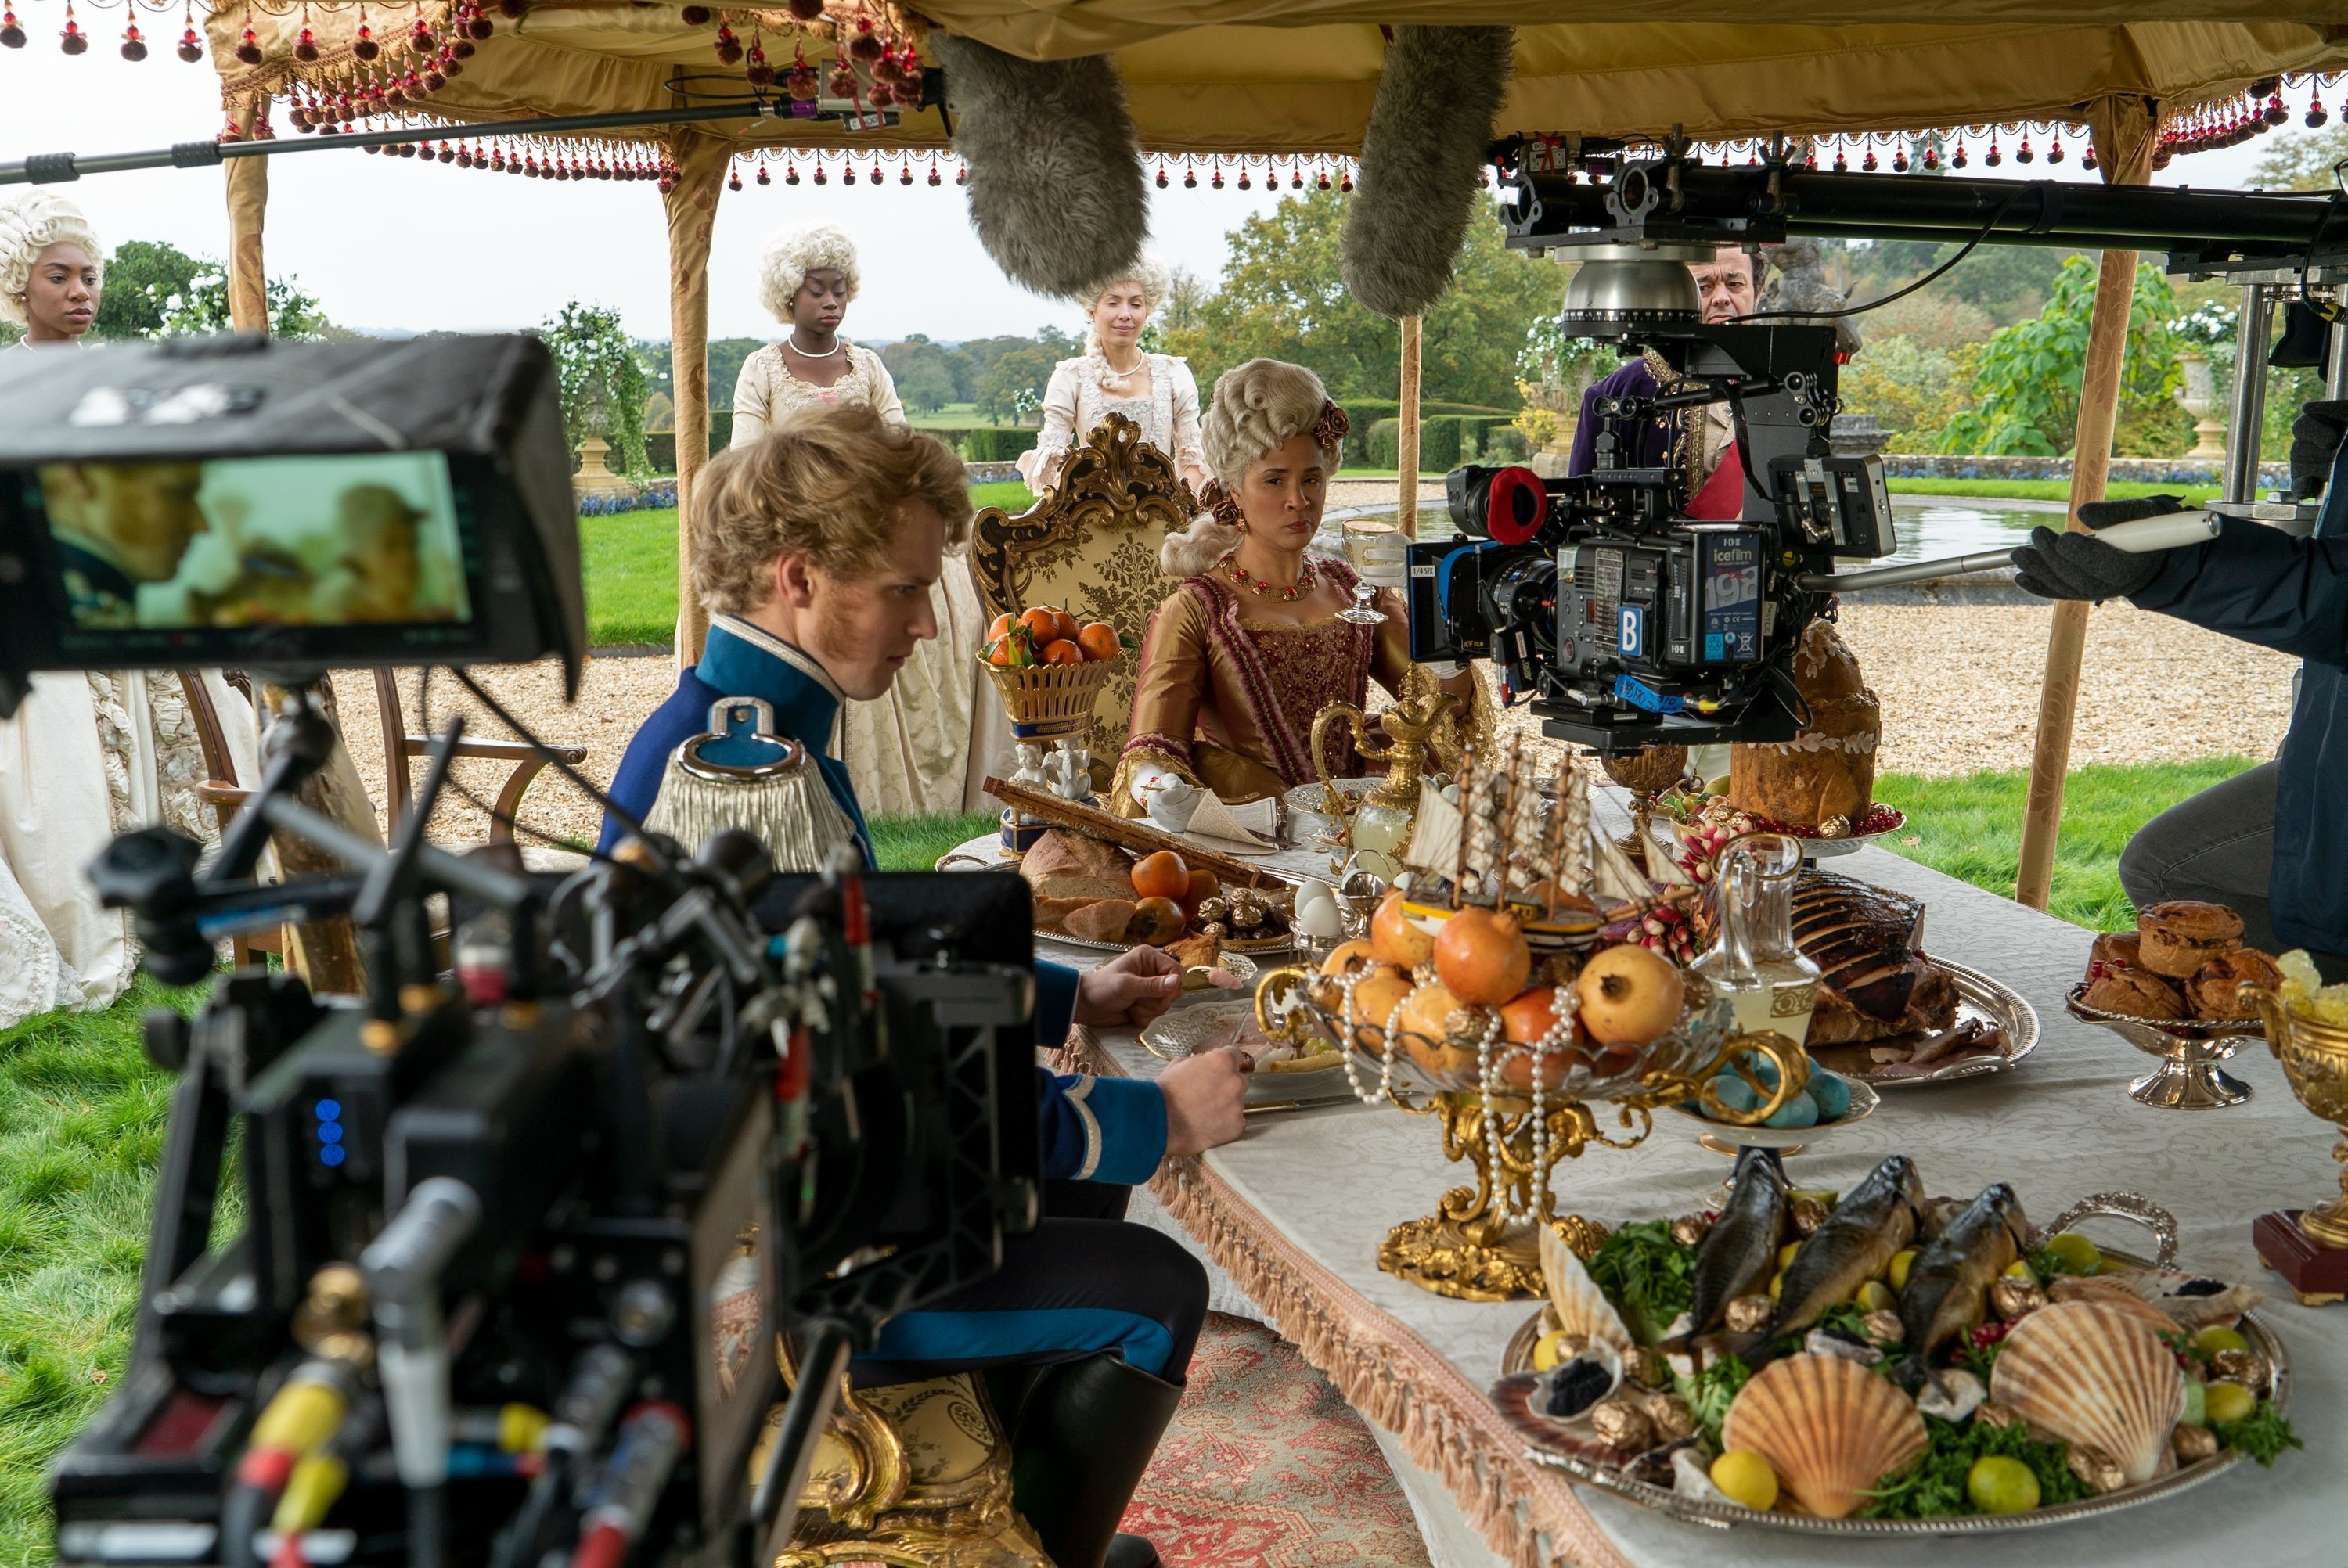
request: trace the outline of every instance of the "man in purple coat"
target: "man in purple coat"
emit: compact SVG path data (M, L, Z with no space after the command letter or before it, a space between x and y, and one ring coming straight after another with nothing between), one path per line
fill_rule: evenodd
M1712 324L1734 321L1757 309L1763 263L1756 252L1738 249L1724 251L1714 261L1690 265L1702 302L1702 320ZM1647 357L1633 359L1593 384L1584 393L1567 466L1569 475L1588 473L1594 466L1594 444L1599 423L1592 411L1599 398L1655 395L1659 381ZM1695 472L1692 475L1690 516L1735 517L1743 506L1741 484L1726 496L1727 511L1697 510L1735 438L1730 405L1724 402L1704 406ZM1616 463L1622 467L1661 467L1673 462L1679 431L1674 418L1658 417L1632 427Z

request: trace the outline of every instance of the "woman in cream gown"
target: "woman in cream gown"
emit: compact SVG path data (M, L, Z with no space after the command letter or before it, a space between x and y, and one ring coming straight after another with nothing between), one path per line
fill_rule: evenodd
M932 596L939 635L919 646L885 697L843 703L834 745L869 815L953 814L985 809L983 780L1011 773L1012 743L1000 697L978 668L976 656L987 622L963 554L951 555ZM746 360L735 390L731 446L750 445L798 408L862 403L900 425L906 419L891 377L880 356L840 337L838 330L859 283L856 251L845 231L820 223L786 231L768 242L762 265L763 302L788 332Z
M194 794L208 774L194 718L176 671L133 671L36 674L16 715L0 723L0 1029L57 1008L100 1009L116 1000L131 979L139 954L128 911L101 907L85 869L116 833L160 822L210 846L218 840L212 813ZM8 357L62 352L76 343L93 320L102 281L102 247L77 209L47 192L35 191L0 207L0 314L26 329ZM242 695L209 671L203 676L242 783L259 779L253 714Z
M1195 379L1182 357L1143 352L1138 343L1149 319L1170 288L1170 276L1161 263L1145 254L1129 275L1109 281L1078 300L1089 316L1086 354L1057 363L1045 393L1043 424L1035 446L1018 459L1018 470L1030 488L1040 493L1053 483L1070 446L1086 439L1112 412L1137 424L1142 440L1171 458L1179 477L1198 491L1207 480L1200 433L1200 399Z

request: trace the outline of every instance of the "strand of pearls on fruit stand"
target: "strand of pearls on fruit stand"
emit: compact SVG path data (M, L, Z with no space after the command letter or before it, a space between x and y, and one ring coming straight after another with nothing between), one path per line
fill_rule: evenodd
M1566 1049L1570 1040L1578 998L1570 989L1560 988L1552 991L1552 1017L1558 1021L1538 1040L1500 1054L1500 1066L1522 1053L1529 1062L1533 1183L1529 1184L1529 1194L1538 1190L1539 1173L1546 1168L1548 1150L1546 1061ZM1492 1048L1501 1030L1501 1017L1494 1012L1478 1045L1479 1082L1485 1102L1485 1137L1491 1189L1505 1223L1539 1219L1537 1196L1521 1208L1512 1203L1502 1179L1501 1138L1493 1123L1493 1101L1506 1087L1498 1076Z

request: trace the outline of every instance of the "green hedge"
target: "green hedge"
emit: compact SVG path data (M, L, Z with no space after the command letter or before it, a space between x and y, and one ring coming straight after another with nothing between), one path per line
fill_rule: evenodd
M1465 461L1478 461L1501 456L1513 460L1523 456L1521 434L1515 432L1509 417L1485 414L1466 415L1444 414L1422 417L1418 469L1422 472L1443 472ZM1399 418L1386 416L1367 426L1367 434L1351 442L1350 462L1373 468L1395 468L1398 463ZM1504 450L1495 450L1495 441L1504 444Z
M956 446L965 460L973 462L1009 462L1034 448L1038 438L1038 431L1014 427L979 426L957 431L939 430L931 433Z
M674 431L647 434L645 440L648 461L654 473L673 475L677 472L675 435ZM730 446L734 413L729 409L712 409L709 413L709 453L714 454Z

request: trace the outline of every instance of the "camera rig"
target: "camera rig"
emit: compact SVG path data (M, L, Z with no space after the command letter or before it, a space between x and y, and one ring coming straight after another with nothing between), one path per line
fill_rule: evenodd
M1787 666L1806 624L1831 612L1836 593L2004 565L2003 555L1846 572L1837 563L1890 556L1898 545L1879 460L1832 451L1838 369L1833 330L1766 313L1707 324L1687 269L1731 247L1776 243L1794 235L1845 237L2166 250L2171 271L2269 282L2291 273L2304 285L2348 278L2348 216L2339 197L2240 195L2148 188L1815 172L1792 162L1782 140L1751 168L1707 168L1677 139L1660 149L1595 138L1515 138L1494 145L1508 245L1576 264L1560 318L1566 334L1612 344L1659 367L1656 394L1597 399L1590 471L1547 480L1524 468L1463 468L1447 477L1457 540L1414 542L1406 553L1411 655L1417 660L1494 659L1509 700L1529 700L1547 733L1611 753L1660 743L1787 741L1807 719ZM1729 408L1744 488L1734 516L1694 518L1685 466L1635 466L1626 456L1719 403ZM2116 546L2165 548L2148 535ZM2268 521L2260 507L2224 508Z
M11 357L0 392L0 580L20 586L0 639L0 712L43 670L236 663L293 695L263 739L263 776L207 864L197 843L162 826L118 835L90 871L105 903L132 910L149 970L177 985L211 974L223 936L347 916L366 953L367 996L324 999L289 972L223 975L201 1011L149 1016L147 1053L177 1074L128 1369L112 1399L52 1467L59 1559L79 1564L496 1564L769 1562L795 1520L808 1458L850 1357L892 1317L986 1276L1038 1214L1030 898L1015 876L868 875L855 856L784 876L758 838L728 829L692 850L636 827L616 854L565 874L529 872L510 846L452 855L425 839L464 724L449 723L388 849L301 803L337 743L314 692L324 668L561 659L574 683L584 624L561 425L544 348L512 337L315 346L220 342ZM379 582L306 581L311 544L346 545L359 513L400 538ZM337 869L276 883L254 875L272 837L322 851ZM174 592L210 538L213 573L202 597ZM796 1379L778 1423L779 1334L788 1336ZM460 668L456 679L528 741L528 732Z

